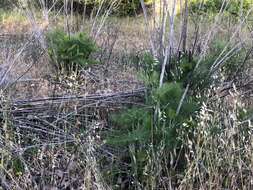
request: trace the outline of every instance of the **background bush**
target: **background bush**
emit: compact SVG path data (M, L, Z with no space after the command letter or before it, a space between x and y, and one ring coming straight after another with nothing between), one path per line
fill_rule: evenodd
M189 6L191 12L195 14L217 14L220 10L222 8L223 0L192 0ZM231 15L239 16L241 7L241 1L235 0L231 0L230 2L229 0L228 7L224 6L225 9L224 10L225 12ZM243 3L243 11L245 12L250 9L252 2L251 0L244 0Z
M117 8L114 9L112 14L119 16L133 16L141 12L142 8L139 0L119 0L117 7ZM75 0L73 6L74 12L78 12L82 14L85 7L86 5L86 12L88 15L91 14L92 10L99 6L99 4L103 1L99 0ZM0 4L0 8L9 9L13 8L15 4L17 4L18 0L1 0ZM48 0L47 2L46 0L47 6L49 9L53 4L57 8L55 9L60 9L63 5L64 1L63 0L59 1L56 6L53 0ZM107 0L103 3L106 10L106 7L110 6L111 0ZM40 8L41 6L38 0L32 2L37 8ZM152 0L145 0L143 1L147 4L145 5L150 5L152 2Z
M109 6L110 7L112 0L108 0L104 1L100 0L74 0L73 5L73 11L80 14L83 14L85 8L85 10L87 15L91 15L92 11L98 9L98 8L103 2L103 6L99 13L103 13L103 10L107 11ZM141 4L139 0L119 0L115 5L115 6L112 11L113 16L114 15L121 16L133 16L142 12L142 9ZM59 1L55 4L53 0L48 0L47 3L47 7L49 8L54 5L56 9L56 10L60 10L62 8L64 1L62 0ZM152 2L152 0L145 0L143 1L147 4L145 5L150 5ZM36 1L38 3L35 3L36 7L40 9L40 3ZM69 0L69 13L71 10L71 4Z
M116 10L116 14L120 15L121 16L127 16L125 15L131 16L135 15L141 12L142 10L142 8L139 0L122 0L117 11ZM144 0L144 1L147 5L151 4L151 1L149 0Z
M9 9L13 8L16 3L17 5L17 0L1 0L0 3L0 8L3 9Z
M141 12L142 10L141 4L139 0L119 0L118 6L117 9L114 10L113 13L119 16L132 16ZM86 1L86 3L91 9L91 7L93 8L99 4L100 2L101 4L101 0L89 0L91 1ZM143 1L147 4L145 5L150 5L152 2L152 0L145 0ZM107 5L111 3L111 0L108 0L104 3L107 4ZM83 1L84 3L84 0Z

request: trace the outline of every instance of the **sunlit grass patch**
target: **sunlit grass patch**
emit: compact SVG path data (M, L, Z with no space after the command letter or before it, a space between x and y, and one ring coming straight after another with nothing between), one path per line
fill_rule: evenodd
M1 9L0 10L0 27L1 29L0 33L18 33L23 32L27 28L29 24L25 16L19 11L9 11Z

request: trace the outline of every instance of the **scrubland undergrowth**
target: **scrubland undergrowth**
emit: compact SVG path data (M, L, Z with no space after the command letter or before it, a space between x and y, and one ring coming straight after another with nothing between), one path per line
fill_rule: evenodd
M0 110L0 188L5 189L165 189L252 189L253 183L252 165L253 143L252 135L253 95L253 81L252 6L242 0L240 5L227 1L217 1L215 5L208 1L182 1L178 2L156 1L148 5L142 0L136 2L143 12L131 17L117 17L122 8L118 1L107 3L100 1L89 15L85 11L80 14L71 2L64 1L59 4L46 4L47 1L38 0L37 4L15 3L18 14L6 9L0 10L0 85L1 89ZM241 14L233 14L235 10Z

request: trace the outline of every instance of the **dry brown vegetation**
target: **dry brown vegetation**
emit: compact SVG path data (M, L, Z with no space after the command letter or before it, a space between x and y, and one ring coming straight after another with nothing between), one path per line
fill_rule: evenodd
M246 17L231 20L221 12L214 18L210 18L189 16L182 7L181 15L173 14L173 9L167 10L165 4L161 3L162 12L151 15L142 14L136 17L110 17L106 13L90 19L83 15L57 13L51 10L46 15L42 15L43 6L35 11L28 8L20 11L17 17L13 12L7 11L0 24L0 122L0 189L41 189L45 190L68 189L201 189L253 189L252 153L253 147L252 130L253 88L252 21ZM184 50L196 59L198 69L215 51L216 45L224 41L221 51L211 62L210 78L218 79L202 92L196 93L190 90L190 81L185 87L174 115L179 115L187 95L205 98L196 114L192 114L186 122L182 122L182 126L189 130L193 124L195 128L191 132L179 131L175 139L180 139L181 144L171 149L167 148L162 140L152 139L150 143L136 141L127 145L116 147L107 143L108 134L124 127L112 122L112 115L128 108L140 108L146 110L154 109L154 128L158 126L155 122L156 116L161 122L167 119L160 103L148 104L145 100L152 90L142 76L145 66L141 61L143 54L149 51L159 64L159 81L156 83L158 90L163 88L171 60ZM100 63L80 69L79 74L57 74L49 55L46 34L56 28L64 28L67 33L80 31L88 33L95 41L99 49L90 56ZM223 64L231 56L236 64L228 75ZM135 126L133 121L129 126ZM235 59L232 55L238 55Z

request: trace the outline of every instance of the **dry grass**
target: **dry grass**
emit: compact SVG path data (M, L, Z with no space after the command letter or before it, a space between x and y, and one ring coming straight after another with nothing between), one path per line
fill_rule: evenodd
M26 23L30 22L24 18L19 20L16 27L16 22L10 21L14 27L13 28L9 27L8 22L2 22L2 34L0 37L2 44L0 61L2 61L2 67L8 68L8 65L6 57L9 57L10 61L14 60L14 56L21 52L21 55L16 58L15 65L8 73L8 77L12 80L8 82L13 83L10 92L13 98L23 99L44 97L56 95L56 96L69 94L69 93L78 95L83 94L106 93L110 93L120 91L127 91L135 89L143 85L140 83L135 69L129 65L126 68L123 56L128 53L129 55L136 49L144 49L143 41L140 37L144 38L143 34L145 33L141 27L137 27L142 20L135 21L117 20L113 18L108 23L99 36L96 43L102 48L95 56L99 57L99 61L103 63L82 71L82 75L77 78L74 76L66 77L64 76L60 77L60 81L55 81L54 71L47 56L42 47L36 45L37 42L30 38L29 35L34 35ZM46 26L48 30L55 27L53 22ZM87 26L84 30L89 29L90 22L86 22ZM14 28L21 27L22 33ZM60 21L56 27L61 27L62 23ZM131 30L135 30L130 37L129 34ZM41 26L42 21L38 20L38 25ZM25 43L29 44L23 49L22 49ZM110 57L106 56L110 53Z
M242 121L240 117L245 111L245 106L239 94L235 93L231 93L231 95L223 99L219 99L215 101L211 101L205 105L203 105L200 115L200 119L199 126L195 132L196 142L188 142L189 146L189 152L185 156L187 159L189 164L187 167L186 174L179 189L223 189L224 187L228 189L252 189L252 157L251 159L252 151L252 123L248 119Z
M13 66L7 74L1 89L0 119L2 126L0 130L0 183L3 189L88 189L112 189L105 180L110 165L103 165L103 161L107 159L114 163L115 157L120 154L106 145L103 138L104 133L113 130L108 124L108 114L112 111L118 110L122 105L111 107L102 102L96 102L89 105L78 102L72 103L61 103L55 107L50 103L40 111L40 106L36 112L29 103L23 110L28 110L27 114L20 111L17 106L12 104L14 100L35 99L45 97L98 94L103 95L134 90L144 86L138 77L136 68L128 63L130 57L150 49L149 35L153 35L155 41L157 33L155 26L147 29L142 16L137 18L109 18L97 37L96 41L102 49L94 56L104 64L92 66L82 70L80 77L70 76L61 76L56 80L55 73L41 44L26 35L33 36L34 28L31 28L31 20L24 18L14 18L10 16L3 19L0 25L0 33L9 33L10 39L5 36L1 37L0 60L2 71L7 71L12 64ZM153 166L155 177L150 176L150 184L146 184L147 187L170 189L252 189L253 185L252 178L252 156L253 152L252 125L252 115L246 116L246 109L252 109L253 103L252 91L253 87L253 78L252 63L235 81L227 81L221 80L219 85L208 90L206 94L210 97L203 105L198 116L198 126L194 132L194 138L186 136L184 143L187 148L182 157L187 161L185 172L175 173L173 160L179 159L174 155L176 151L162 157L165 152L161 146L161 151L151 155L146 167ZM238 25L225 25L222 21L214 24L209 28L210 24L204 19L199 23L198 46L202 51L208 38L208 33L211 28L214 35L210 36L210 41L216 38L221 39L230 38L232 33L236 37L230 41L232 45L242 41L244 48L248 48L252 39L249 27L251 23L246 23L240 32L236 32ZM37 23L42 32L56 27L63 27L65 22L63 16L50 19L45 23L40 15ZM190 20L187 49L191 48L195 39L195 24ZM180 21L176 20L174 38L176 47L179 43L181 26ZM163 160L169 157L171 160L165 174L161 172L165 167ZM92 22L86 21L81 31L90 31ZM117 184L124 189L124 181L118 181ZM207 43L207 52L209 47L210 43ZM204 52L199 51L198 55ZM121 100L117 103L122 104Z

